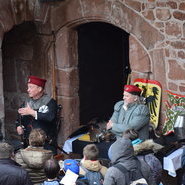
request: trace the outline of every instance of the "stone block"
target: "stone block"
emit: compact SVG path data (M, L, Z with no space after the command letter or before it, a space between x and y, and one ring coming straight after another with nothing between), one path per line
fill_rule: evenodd
M171 80L184 80L185 78L185 68L182 68L182 67L179 62L178 62L175 60L168 60L168 69L169 67L168 72L168 78Z
M125 0L125 4L126 4L135 10L139 12L141 12L141 8L142 6L141 2L135 1L136 0L131 1L129 0Z
M60 132L58 136L60 139L60 143L64 142L71 133L76 130L76 128L80 125L79 122L79 101L78 97L69 98L67 97L58 97L58 103L62 105L63 107L62 112L63 118L63 122L61 126Z
M173 91L177 91L178 89L178 85L177 84L172 82L168 82L168 86L169 90Z
M151 68L150 60L148 54L144 49L142 46L134 37L130 36L129 39L129 46L130 44L129 48L130 48L129 52L130 60L130 64L131 70L139 72L144 72L142 73L149 72L151 71L150 66Z
M166 1L167 6L172 9L177 9L177 2L172 1L168 1L167 3Z
M185 49L185 42L183 41L171 41L170 44L174 49Z
M77 32L73 30L68 29L64 29L59 32L56 37L56 60L57 68L64 68L68 67L77 66Z
M179 10L181 10L185 11L185 2L181 2L179 5Z
M182 94L185 95L185 83L183 86L179 86L179 89Z
M178 51L178 57L182 59L185 59L185 52L183 51Z
M155 50L154 50L149 53L151 58L152 67L151 67L152 69L153 79L158 81L162 84L162 88L164 92L167 89L166 78L165 64L164 53L165 53L163 49L157 49Z
M147 19L152 21L156 19L155 18L154 15L153 10L145 10L147 11L143 12L143 16Z
M59 90L58 88L58 92L57 94L59 95L66 96L70 97L78 94L79 84L78 73L78 69L76 68L70 68L63 70L59 70L57 73L57 81L60 88Z
M181 21L184 21L185 19L185 13L183 13L179 11L175 11L173 12L173 16L176 20L177 19Z
M169 9L158 9L160 8L156 9L156 15L157 19L161 20L162 21L166 21L170 19L171 18L171 14Z
M176 38L180 38L182 35L181 26L182 25L177 22L167 22L165 25L165 33L170 36L172 36Z

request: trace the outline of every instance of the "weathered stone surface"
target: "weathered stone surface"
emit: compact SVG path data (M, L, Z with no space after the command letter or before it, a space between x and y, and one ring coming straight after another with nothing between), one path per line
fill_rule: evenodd
M179 11L174 11L173 14L174 18L179 20L184 21L185 19L185 13L183 13Z
M148 54L141 45L134 37L130 36L129 38L130 50L129 49L130 63L131 69L134 71L145 73L147 72L151 72L150 66L151 68L150 61Z
M67 68L63 70L58 70L57 75L57 81L58 83L61 87L60 92L59 90L57 94L63 96L71 97L72 96L76 96L78 92L79 83L78 76L78 69L76 68Z
M185 59L185 52L183 51L179 51L178 53L178 57L182 59Z
M167 35L173 36L177 38L180 38L182 35L181 26L182 25L176 22L167 22L165 25L165 31Z
M166 73L166 69L164 67L165 60L164 57L164 50L162 49L158 49L151 51L150 54L152 62L152 70L153 78L150 79L156 80L161 83L162 87L162 90L164 93L166 89L167 91L167 86ZM165 116L164 117L165 105L163 104L162 103L160 111L162 114L160 116L160 124L162 124ZM162 101L165 100L167 100L167 94L163 93L162 94L162 98L161 96Z
M182 94L185 95L185 84L182 85L184 86L179 86L179 89Z
M169 8L176 9L177 9L177 2L171 1L167 1L169 2L166 2Z
M169 70L168 75L169 79L174 80L184 80L185 78L185 71L184 73L185 68L184 70L181 65L175 60L168 60Z
M173 91L177 91L178 89L178 85L172 82L169 82L168 85L169 90Z
M174 41L170 43L171 46L176 49L185 49L185 42L183 41Z
M181 10L185 10L185 2L183 2L179 4L179 9Z
M63 105L62 115L64 119L64 121L61 126L61 129L59 135L59 139L58 137L59 144L63 145L62 144L72 132L76 130L76 128L80 125L79 120L79 101L78 97L71 98L65 97L59 97L58 99L58 103Z
M59 68L63 68L75 66L77 65L77 32L73 30L67 29L63 29L65 30L60 30L62 31L58 33L56 37L56 59L57 67Z
M143 73L135 71L132 71L131 74L131 84L133 84L135 79L140 78L145 79L149 79L149 73Z
M143 13L144 17L149 20L155 20L155 19L154 15L153 10L148 10L144 12Z
M185 39L185 24L184 22L183 26L182 30L183 28L182 34L183 32L183 36Z
M118 17L117 13L115 16L113 13L112 17L113 17L117 16L117 20L119 18L120 20L120 15L126 19L121 19L120 21L121 27L127 31L129 33L133 33L133 34L138 36L138 38L148 50L154 47L154 43L155 43L164 39L164 36L157 31L158 30L153 29L149 23L144 20L134 12L129 9L125 6L121 6L118 4L115 4L114 5L114 9L115 9L119 9L120 10L120 14ZM120 6L118 8L117 7L118 5ZM151 39L146 39L146 38L150 38Z
M125 0L125 3L129 6L135 10L139 12L141 11L141 8L142 4L140 2L136 1Z
M156 16L159 20L164 21L168 20L172 17L171 16L169 9L156 9Z
M162 22L155 22L155 26L158 28L163 28L164 27L164 23Z

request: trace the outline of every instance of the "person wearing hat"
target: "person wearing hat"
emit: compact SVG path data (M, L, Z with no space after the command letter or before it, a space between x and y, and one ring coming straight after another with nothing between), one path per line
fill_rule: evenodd
M21 108L18 109L19 116L16 122L17 132L19 135L24 136L24 141L27 140L30 133L32 129L36 128L40 128L44 130L47 136L48 141L50 141L45 144L45 149L49 149L53 151L55 155L56 153L56 139L57 133L56 129L57 109L57 104L55 100L44 93L44 89L46 81L47 80L34 76L29 76L28 80L27 89L28 97Z
M139 132L139 137L141 140L145 140L149 138L149 124L150 116L148 107L142 103L141 103L140 99L141 89L134 85L125 85L124 87L123 100L116 103L114 107L114 111L112 116L107 124L107 130L109 130L116 135L117 138L121 137L123 132L127 130L128 129L134 129Z

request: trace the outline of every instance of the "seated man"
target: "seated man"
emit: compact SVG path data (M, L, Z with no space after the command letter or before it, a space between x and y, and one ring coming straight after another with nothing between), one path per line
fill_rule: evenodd
M149 138L149 125L150 115L148 107L141 102L140 99L141 89L136 86L132 85L125 85L124 87L123 100L116 103L114 107L114 112L111 118L107 124L107 129L114 133L117 137L117 138L122 136L122 133L128 129L134 129L139 132L139 137L142 141Z
M0 184L5 185L13 185L11 184L18 185L32 185L32 183L26 171L27 170L22 169L20 165L13 160L12 159L14 150L12 146L7 143L3 142L0 142L0 179Z

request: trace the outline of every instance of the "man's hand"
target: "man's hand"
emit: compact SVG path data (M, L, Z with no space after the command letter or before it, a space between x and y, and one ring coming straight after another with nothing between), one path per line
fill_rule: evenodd
M36 116L35 110L32 109L29 105L28 103L27 106L28 107L18 109L18 113L22 116L26 115L30 115L34 117Z
M22 127L20 125L19 127L18 125L17 130L18 135L23 135L24 131Z
M113 124L111 120L109 120L109 122L107 124L106 129L108 130L112 128Z

